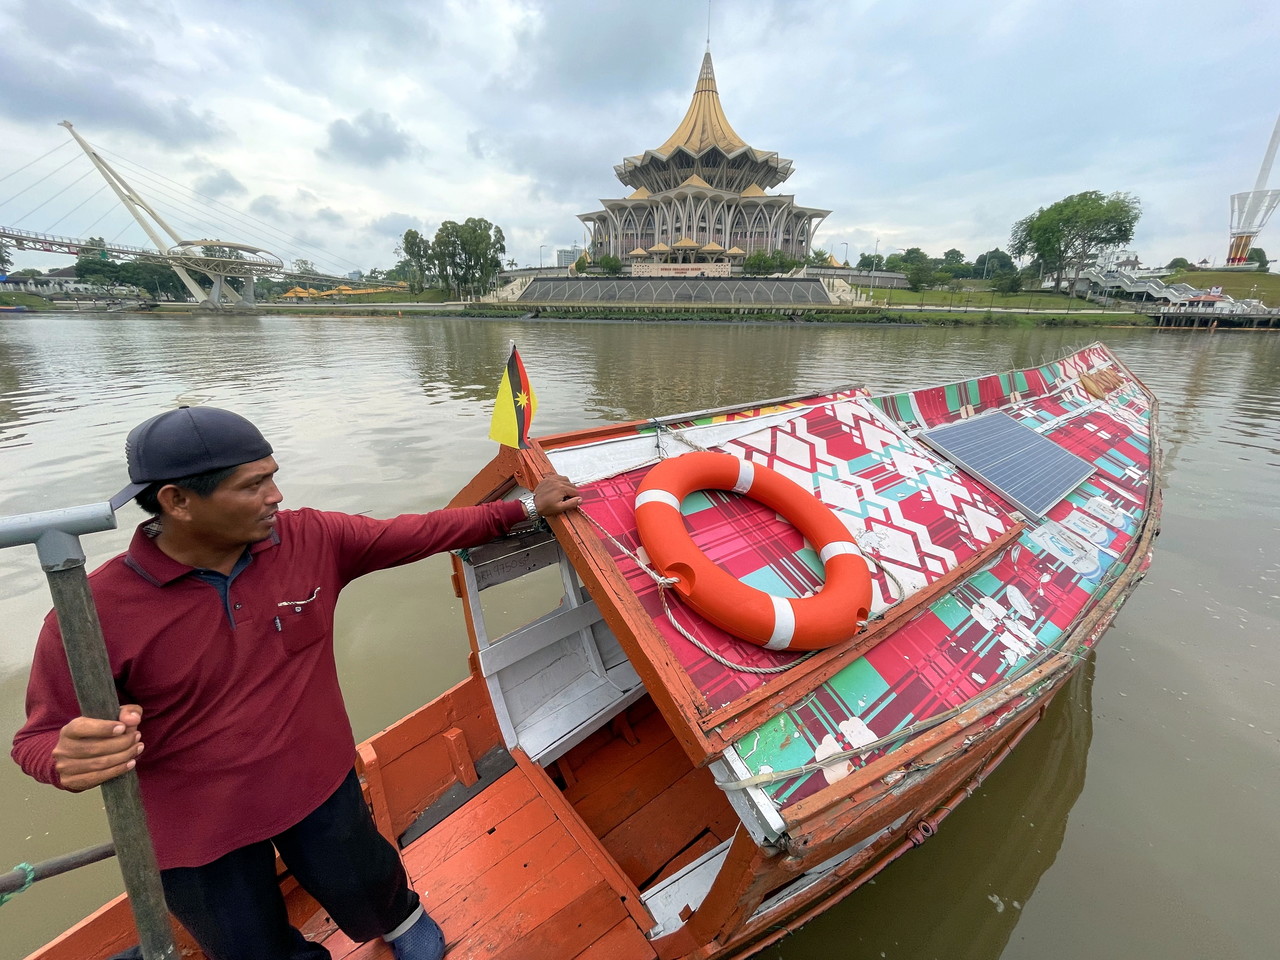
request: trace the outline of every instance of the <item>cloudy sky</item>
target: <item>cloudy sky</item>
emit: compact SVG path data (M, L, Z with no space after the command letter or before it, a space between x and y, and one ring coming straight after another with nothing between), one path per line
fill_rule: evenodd
M580 3L507 0L370 0L357 4L317 0L0 0L0 225L73 236L102 235L121 243L146 243L56 123L67 119L184 233L259 243L287 260L305 256L333 273L393 264L395 242L409 226L432 233L443 220L483 216L504 228L510 255L525 265L583 238L576 215L629 192L613 178L614 163L665 141L689 105L707 35L706 3L677 0ZM1069 194L1090 189L1133 192L1144 206L1134 245L1146 263L1225 256L1230 193L1251 189L1280 109L1280 5L1141 0L878 0L713 1L711 44L723 107L738 133L752 145L793 159L795 172L779 189L831 213L816 242L838 254L921 246L933 256L955 246L969 258L1006 241L1013 221ZM17 266L64 266L69 260L17 253Z

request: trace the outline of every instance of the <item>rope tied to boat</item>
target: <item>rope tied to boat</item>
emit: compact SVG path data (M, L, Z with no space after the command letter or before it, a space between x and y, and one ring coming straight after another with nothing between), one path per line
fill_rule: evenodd
M27 891L34 883L36 879L36 868L28 862L22 862L12 868L12 873L21 873L24 878L21 886L12 892L0 895L0 906L2 906L18 895Z
M613 544L658 586L664 613L671 624L683 637L705 654L723 666L741 672L757 674L773 674L783 672L811 657L816 651L809 652L788 663L770 667L761 667L735 663L722 656L698 639L677 620L668 601L667 593L672 586L679 582L679 578L664 576L648 564L610 533L584 510L582 514L600 534Z

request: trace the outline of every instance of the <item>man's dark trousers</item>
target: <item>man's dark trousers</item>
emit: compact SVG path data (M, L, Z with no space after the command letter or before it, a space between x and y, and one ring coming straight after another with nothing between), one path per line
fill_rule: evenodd
M212 960L324 960L330 956L324 946L306 941L289 923L275 871L275 849L298 882L317 899L336 924L355 942L370 940L394 930L418 908L419 896L411 890L397 851L376 830L353 770L327 801L293 827L268 840L242 847L202 867L164 869L161 875L168 907Z

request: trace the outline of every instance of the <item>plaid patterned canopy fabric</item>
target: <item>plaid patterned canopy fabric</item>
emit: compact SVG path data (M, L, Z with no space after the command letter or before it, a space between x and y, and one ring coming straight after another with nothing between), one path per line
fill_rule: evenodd
M1094 474L988 563L910 618L884 640L823 683L800 703L739 740L736 750L752 773L784 771L878 739L971 700L1063 636L1125 552L1142 518L1150 456L1149 410L1143 394L1096 344L1061 362L1019 372L877 398L846 392L795 405L796 417L730 441L718 449L783 472L837 512L872 565L874 615L898 599L899 584L911 595L944 577L1013 527L1012 506L910 437L911 432L998 407L1098 467ZM780 596L799 597L822 587L821 562L795 529L769 509L731 492L703 491L687 497L681 507L695 542L709 557L749 585ZM654 620L655 626L710 708L722 707L780 676L748 673L721 664L684 638L669 621L655 582L615 545L608 544L618 565ZM587 485L584 509L620 543L647 560L635 532L634 494L648 466ZM737 639L702 619L669 592L667 599L675 618L708 648L732 663L762 668L791 663L795 654L775 653ZM882 753L884 748L847 764L784 779L765 788L780 808L792 804ZM1113 386L1102 400L1089 393L1079 377L1103 370L1085 383ZM750 411L735 417L746 419L766 411Z

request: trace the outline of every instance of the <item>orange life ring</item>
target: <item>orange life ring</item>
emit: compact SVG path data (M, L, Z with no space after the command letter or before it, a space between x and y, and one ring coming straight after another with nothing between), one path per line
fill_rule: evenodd
M723 453L691 452L662 461L649 472L638 489L635 512L639 536L654 566L665 576L677 579L674 588L701 616L736 636L771 650L814 650L850 639L868 617L871 600L870 574L842 521L809 491L774 470ZM817 594L797 599L778 597L748 586L715 564L693 543L679 508L684 496L701 489L731 490L768 506L792 523L818 552L825 566L826 582Z

